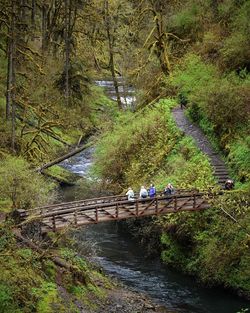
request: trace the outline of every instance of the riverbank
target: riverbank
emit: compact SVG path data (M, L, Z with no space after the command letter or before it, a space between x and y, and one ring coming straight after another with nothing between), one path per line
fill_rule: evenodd
M112 288L104 290L106 294L105 299L95 300L95 303L97 307L93 310L89 310L86 306L82 312L87 313L129 313L133 312L148 313L176 313L173 311L167 309L163 306L155 304L149 297L144 294L132 290L125 286L120 283L116 282Z
M0 287L0 312L8 313L31 312L48 313L58 310L62 313L97 313L110 312L119 313L142 312L148 313L159 312L172 313L153 303L149 298L142 294L128 289L119 282L112 280L101 271L99 267L92 262L90 262L69 247L70 241L66 236L63 240L61 235L49 237L42 243L34 239L31 241L20 234L4 223L0 223L0 250L1 264ZM53 249L48 243L53 240Z

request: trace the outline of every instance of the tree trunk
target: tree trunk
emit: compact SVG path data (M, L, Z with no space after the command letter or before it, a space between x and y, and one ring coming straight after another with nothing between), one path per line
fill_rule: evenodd
M71 0L65 0L65 9L66 13L65 18L65 94L66 106L70 105L69 104L69 98L70 94L69 89L70 91L69 84L69 76L70 56L70 40L69 35L71 19Z
M75 149L72 151L54 160L47 163L36 169L37 172L42 172L43 170L48 168L59 163L68 158L73 156L78 153L94 145L95 143L95 141L92 141L80 147Z
M104 19L105 17L105 22L108 40L109 48L110 63L109 64L113 81L116 95L118 106L121 111L123 109L119 91L119 87L117 78L116 77L114 59L114 53L113 46L114 40L112 37L110 29L110 24L109 5L108 0L104 0L104 4L105 14Z
M166 41L166 37L164 33L162 17L162 15L159 17L157 13L155 11L154 16L157 32L157 37L158 41L156 46L157 48L157 54L160 64L161 68L163 72L168 77L171 71L171 68L169 59L168 54Z
M43 5L42 8L42 49L43 55L46 49L47 45L46 40L47 42L47 24L46 20L47 16L47 10L46 5Z
M35 22L36 8L36 0L32 0L32 7L31 16L31 20L33 27L35 26Z
M218 0L212 0L211 3L211 5L213 13L215 20L219 19L218 18L218 12L219 14L218 9Z
M6 91L6 119L9 120L10 116L11 99L12 77L12 42L11 33L9 32L8 42L7 45L8 45L7 52L8 65L7 68L7 74Z
M15 118L16 113L15 94L15 82L16 84L15 77L15 68L16 46L15 48L16 44L15 23L15 13L16 15L15 8L15 0L12 0L12 7L11 28L11 40L10 57L12 65L11 68L11 87L10 85L11 94L10 92L11 98L12 109L11 120L12 127L11 142L11 146L14 153L15 151L15 141L16 133L15 135L16 129L16 116Z

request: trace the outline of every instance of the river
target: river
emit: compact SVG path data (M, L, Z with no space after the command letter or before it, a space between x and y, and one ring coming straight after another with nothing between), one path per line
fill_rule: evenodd
M220 288L206 288L200 285L194 278L185 275L167 267L160 263L159 259L145 259L143 250L136 241L130 238L127 234L120 231L115 222L107 222L83 227L76 233L79 241L91 243L95 248L97 252L95 259L101 266L105 272L121 281L125 284L139 291L144 292L150 296L155 302L164 306L173 313L234 313L239 312L241 308L248 308L250 303ZM89 178L89 170L92 160L93 148L91 148L61 163L61 166L81 176L82 176L83 183L79 186L65 187L62 192L64 200L74 200L97 196L102 193Z

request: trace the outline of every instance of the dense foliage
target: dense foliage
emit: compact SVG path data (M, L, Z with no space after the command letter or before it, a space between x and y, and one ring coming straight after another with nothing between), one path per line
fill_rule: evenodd
M159 222L165 230L161 236L161 240L164 247L162 254L163 261L173 266L181 268L186 272L198 276L202 281L212 285L216 283L239 291L246 295L248 294L250 289L249 282L250 274L248 264L250 259L249 250L249 190L246 192L239 192L232 194L226 194L212 203L214 208L203 213L195 214L191 216L184 216L184 214L169 216L164 216ZM231 217L223 212L224 209Z
M103 180L107 186L116 192L125 190L129 185L138 190L140 185L154 183L159 191L169 182L180 188L206 188L215 184L212 170L207 158L197 149L192 139L184 136L177 128L172 119L171 111L182 95L187 101L187 116L201 127L224 158L236 183L237 193L228 193L213 203L213 210L193 215L175 215L157 219L147 227L137 230L145 237L156 228L156 236L161 237L163 247L162 260L198 276L205 282L222 284L249 294L249 228L250 142L250 115L249 71L250 67L249 30L250 2L246 0L228 0L214 1L186 0L182 1L148 0L0 0L0 207L0 217L13 208L27 209L54 200L52 183L33 170L36 166L49 160L95 133L100 139L96 149L96 161L93 173ZM41 261L36 253L17 245L11 232L6 226L1 226L0 250L1 264L4 270L0 272L0 312L52 312L54 305L58 311L77 311L71 300L68 307L58 290L59 282L55 280L55 267L47 260ZM124 95L117 81L122 78L127 86L132 85L136 88L137 105L131 111L122 105L121 99ZM94 80L111 77L115 88L116 102L109 99ZM98 291L92 286L70 284L69 292L87 302L88 290ZM62 256L85 272L87 265L70 250L62 250ZM56 168L47 171L47 175L62 176L62 171ZM223 210L227 211L237 222L233 221Z
M250 290L249 281L250 274L248 265L249 259L249 186L245 183L244 189L229 193L214 200L211 204L212 208L204 212L192 214L183 213L165 216L146 222L128 221L128 227L133 235L139 238L145 246L145 254L156 253L157 244L162 248L162 259L165 263L197 276L204 282L211 285L218 284L234 289L243 294L248 295ZM205 156L198 151L191 139L182 135L173 123L170 109L175 105L175 101L163 100L152 109L144 110L144 116L139 119L134 119L130 114L117 121L113 129L104 136L97 147L96 154L95 173L116 190L125 189L130 185L137 191L141 185L148 185L153 182L158 190L162 190L169 181L173 183L176 188L207 188L215 185L209 163ZM159 245L157 236L161 238L161 245Z
M30 167L28 162L21 158L13 157L7 157L1 160L0 169L0 201L8 203L12 208L19 209L28 209L36 207L36 206L45 204L49 202L53 199L53 190L56 186L47 180L40 174L35 173Z
M184 138L174 123L169 110L175 105L175 101L170 100L159 102L153 109L146 109L140 118L136 118L131 114L121 115L114 125L112 130L107 132L98 145L96 151L95 173L110 185L114 184L116 188L126 188L131 185L133 187L138 189L141 185L148 185L153 181L158 189L163 190L166 184L171 181L177 188L186 188L190 187L203 188L212 186L213 181L211 168L206 158L196 149L194 144L190 138Z

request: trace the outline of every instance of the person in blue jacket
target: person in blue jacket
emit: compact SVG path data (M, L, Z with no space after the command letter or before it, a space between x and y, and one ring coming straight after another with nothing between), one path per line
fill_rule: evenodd
M167 183L169 184L165 187L164 191L164 195L172 195L174 192L174 188L171 183Z
M151 183L149 190L149 197L152 198L156 196L156 189L154 185L152 184Z

